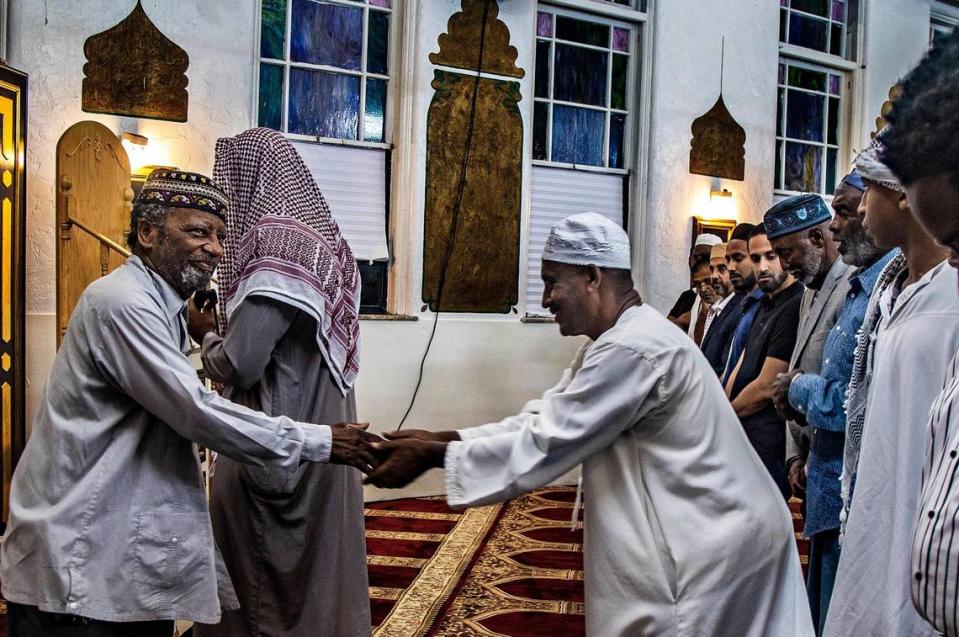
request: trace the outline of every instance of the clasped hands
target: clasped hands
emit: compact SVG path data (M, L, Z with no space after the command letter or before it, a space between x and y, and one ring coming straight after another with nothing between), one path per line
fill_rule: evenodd
M431 432L423 430L411 430L385 433L382 438L366 431L368 424L341 423L332 426L333 439L330 462L356 467L366 474L365 483L384 488L399 488L407 485L429 469L443 467L447 443L458 438L455 432Z

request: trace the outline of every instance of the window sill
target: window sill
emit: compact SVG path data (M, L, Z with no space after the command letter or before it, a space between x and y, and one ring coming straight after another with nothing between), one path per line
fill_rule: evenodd
M419 317L417 316L401 314L359 314L359 320L380 321L418 321Z
M520 319L521 323L528 324L552 324L556 322L554 317L550 316L527 316Z

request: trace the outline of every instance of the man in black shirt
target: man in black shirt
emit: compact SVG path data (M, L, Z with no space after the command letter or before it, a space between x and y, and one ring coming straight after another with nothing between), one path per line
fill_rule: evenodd
M748 250L759 287L765 293L760 302L760 308L750 330L744 351L726 385L726 391L751 443L784 496L787 500L790 492L783 460L785 452L785 421L777 412L772 401L772 388L778 374L788 372L788 363L795 345L799 321L799 310L803 286L784 270L768 238L764 225L760 224L751 234L748 241Z

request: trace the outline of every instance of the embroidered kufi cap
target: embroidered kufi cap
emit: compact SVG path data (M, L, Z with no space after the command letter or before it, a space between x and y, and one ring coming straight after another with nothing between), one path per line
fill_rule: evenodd
M201 210L217 215L225 222L228 199L224 193L210 178L198 173L166 169L155 169L148 177L138 197L138 202L156 203L164 206L186 208Z
M720 259L725 259L727 244L725 243L720 243L713 246L712 247L710 255L710 260L719 258Z
M553 226L547 239L542 258L549 261L575 265L595 265L602 268L623 269L631 269L629 238L621 226L601 215L593 212L587 212L567 217Z
M776 204L765 213L763 222L769 239L781 237L813 227L831 219L831 214L829 208L820 196L813 194L803 194L790 197Z

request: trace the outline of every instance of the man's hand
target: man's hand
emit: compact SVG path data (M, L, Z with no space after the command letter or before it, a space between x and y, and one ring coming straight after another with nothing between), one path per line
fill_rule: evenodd
M443 467L447 442L421 440L411 437L402 439L376 443L373 446L377 453L385 458L380 466L366 478L364 482L383 488L399 488L407 485L429 469Z
M801 369L792 371L778 375L772 386L772 397L773 403L778 413L784 418L792 420L797 420L803 417L790 404L788 398L788 394L790 386L794 378L802 373Z
M215 312L216 298L215 294L203 301L202 308L198 309L192 299L187 304L189 309L188 318L188 332L191 338L198 343L202 344L204 337L208 332L215 331L216 327ZM200 294L204 291L200 291L195 294Z
M329 462L331 463L352 466L367 474L371 473L379 466L380 462L375 453L373 445L383 440L378 437L365 431L370 423L339 423L331 425L332 435L332 445Z
M805 496L806 488L805 460L800 456L795 456L789 460L788 471L788 482L794 496L801 499Z
M384 432L383 436L389 440L406 440L411 439L424 441L445 442L460 440L459 434L455 431L432 432L420 429L410 429L390 432Z

